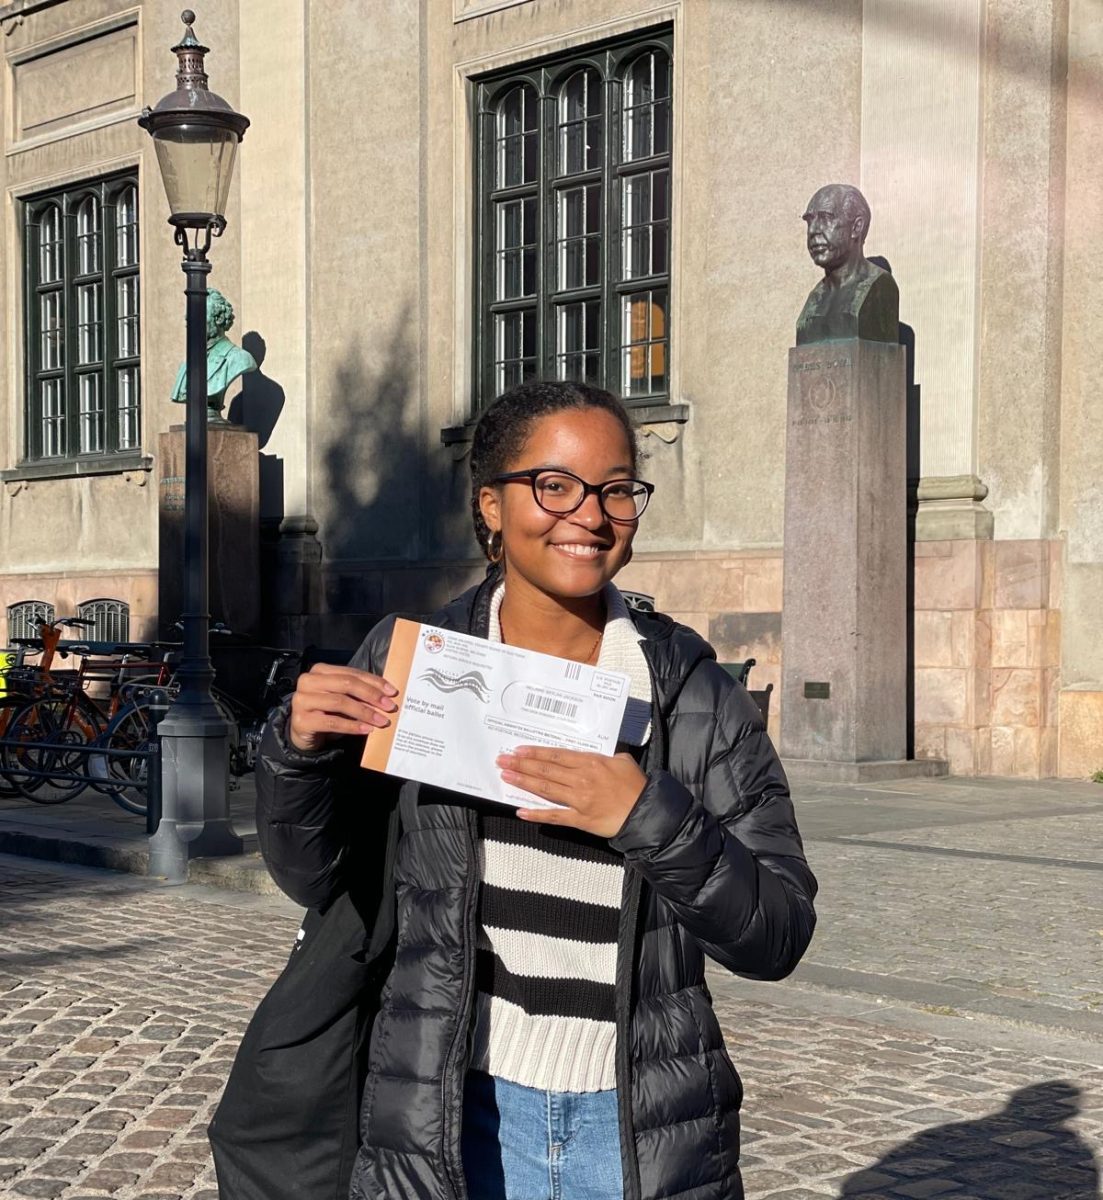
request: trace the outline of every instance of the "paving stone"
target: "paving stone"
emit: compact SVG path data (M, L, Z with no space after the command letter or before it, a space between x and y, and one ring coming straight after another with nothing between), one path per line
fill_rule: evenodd
M980 1189L986 1200L1041 1200L1051 1198L1053 1193L1049 1185L1037 1179L1008 1179Z
M145 1182L151 1187L170 1188L183 1190L191 1186L201 1167L200 1163L181 1161L160 1164L151 1171Z
M64 1179L41 1177L34 1177L16 1181L12 1186L12 1191L15 1195L50 1200L61 1195L69 1186L69 1181Z
M933 1197L943 1196L961 1190L962 1185L954 1180L945 1178L934 1178L932 1179L918 1180L894 1186L892 1190L893 1194L912 1200L928 1200Z
M850 1176L845 1181L847 1190L845 1195L864 1195L870 1192L881 1190L898 1181L894 1176L875 1170L866 1170Z
M121 1171L105 1169L99 1169L89 1173L80 1181L83 1187L101 1190L110 1194L114 1194L136 1181L137 1175Z
M106 1152L116 1142L113 1133L83 1131L74 1135L59 1145L58 1152L86 1159L99 1156Z
M92 1113L86 1121L86 1128L93 1130L121 1130L134 1119L130 1113L116 1109L108 1109Z
M42 1154L52 1144L50 1140L38 1137L24 1136L6 1137L0 1145L0 1156L11 1159L30 1161Z
M119 1145L128 1149L138 1150L147 1149L158 1149L168 1143L173 1135L170 1130L152 1129L140 1129L121 1137Z

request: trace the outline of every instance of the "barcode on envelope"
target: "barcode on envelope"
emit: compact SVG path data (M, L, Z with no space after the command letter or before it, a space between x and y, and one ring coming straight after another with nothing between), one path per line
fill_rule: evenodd
M536 692L528 691L525 696L523 704L524 709L531 712L561 717L571 720L576 718L579 707L579 702L561 699Z
M577 663L567 663L565 670L565 677L569 680L576 680L580 678L581 672L581 664Z

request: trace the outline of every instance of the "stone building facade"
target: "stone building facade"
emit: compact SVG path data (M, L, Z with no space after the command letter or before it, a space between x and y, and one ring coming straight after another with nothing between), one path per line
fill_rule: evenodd
M709 637L724 661L756 656L755 683L779 682L784 643L782 600L786 351L815 271L805 254L800 212L821 183L857 183L874 210L867 252L888 258L900 288L902 332L911 346L911 466L914 501L914 749L962 773L1081 777L1103 767L1103 394L1095 384L1094 332L1103 325L1103 12L1093 0L352 0L199 0L195 7L214 88L251 119L211 280L237 307L234 333L258 359L231 412L260 436L265 605L270 639L351 645L380 612L431 607L480 572L466 516L469 421L498 381L524 370L591 369L635 404L649 478L659 486L624 581ZM134 118L170 88L180 6L167 0L19 0L2 5L0 316L6 351L0 376L0 616L33 599L64 610L97 598L121 602L135 638L157 630L158 434L180 418L168 400L183 351L182 279L152 148ZM139 263L140 309L120 280ZM136 229L119 188L136 188ZM55 240L48 209L56 204L66 226ZM103 262L80 258L98 235Z

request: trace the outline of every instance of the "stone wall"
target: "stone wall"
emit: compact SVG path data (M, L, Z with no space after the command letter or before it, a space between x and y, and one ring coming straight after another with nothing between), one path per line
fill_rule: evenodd
M7 610L9 606L27 600L45 601L53 605L57 617L76 615L78 605L93 599L108 598L124 601L130 608L130 638L136 641L157 638L157 572L151 569L143 571L122 572L102 571L64 571L53 573L0 575L0 645L7 645L8 631ZM80 638L81 632L74 630L63 633L66 638Z
M1057 698L1059 684L1062 559L1062 542L1042 540L993 542L964 540L918 542L915 563L915 628L916 756L947 759L952 774L1042 777L1058 775Z
M654 597L658 609L696 630L714 646L720 662L738 662L756 658L749 685L759 691L771 686L769 731L776 742L780 730L782 599L782 561L780 549L699 553L691 555L638 552L616 581L623 589L640 591Z

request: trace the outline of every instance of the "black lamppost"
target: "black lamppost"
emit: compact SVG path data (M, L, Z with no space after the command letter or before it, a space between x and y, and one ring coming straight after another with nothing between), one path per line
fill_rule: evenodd
M241 853L244 844L232 829L228 807L227 724L210 693L214 674L209 654L206 309L209 246L226 227L225 212L237 147L250 121L209 89L203 61L209 49L198 42L192 29L195 14L188 9L181 14L187 31L173 50L178 55L177 89L139 117L139 124L153 136L177 242L181 246L186 280L187 374L184 559L185 598L183 654L177 674L181 689L161 724L164 759L163 817L150 845L149 873L180 882L186 877L188 857Z

